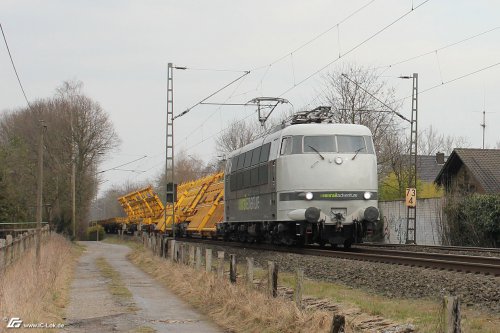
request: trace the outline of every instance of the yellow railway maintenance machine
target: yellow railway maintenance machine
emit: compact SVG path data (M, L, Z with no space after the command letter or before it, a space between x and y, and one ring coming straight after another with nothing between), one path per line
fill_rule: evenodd
M176 234L186 237L194 235L204 237L214 236L216 231L216 224L223 220L224 204L223 200L224 192L224 173L217 173L192 181L180 184L177 189L177 200L175 204L175 222ZM168 235L172 235L172 214L165 216L165 212L173 209L171 203L165 207L154 190L150 186L120 197L118 200L126 213L129 223L137 223L139 230L157 231Z

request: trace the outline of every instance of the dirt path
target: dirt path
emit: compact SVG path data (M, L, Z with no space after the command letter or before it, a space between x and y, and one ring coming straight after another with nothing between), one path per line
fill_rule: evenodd
M75 279L71 285L70 304L66 313L66 326L63 332L136 332L140 333L159 332L202 332L210 333L223 331L159 284L127 260L126 255L130 250L127 246L113 244L90 242L80 242L86 246L86 251L81 257L75 273ZM120 276L124 286L129 290L132 295L130 299L119 298L110 293L108 286L109 279L102 276L101 272L95 263L98 258L104 258Z

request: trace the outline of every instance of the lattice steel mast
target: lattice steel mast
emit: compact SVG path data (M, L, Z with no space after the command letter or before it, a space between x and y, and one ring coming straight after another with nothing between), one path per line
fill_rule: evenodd
M172 235L175 239L175 201L174 194L175 190L174 181L174 142L173 123L174 119L173 112L173 70L174 68L172 63L168 63L167 80L167 108L166 131L166 158L165 181L165 212L164 219L165 229L167 226L167 221L169 217L172 224ZM167 209L168 203L171 203L172 208L171 210Z
M409 176L409 180L408 184L410 188L417 189L417 158L418 148L417 144L418 132L417 126L418 102L418 74L413 72L412 81L413 79L412 98L411 124L410 141L410 155ZM412 206L407 206L407 223L406 244L416 244L416 203Z

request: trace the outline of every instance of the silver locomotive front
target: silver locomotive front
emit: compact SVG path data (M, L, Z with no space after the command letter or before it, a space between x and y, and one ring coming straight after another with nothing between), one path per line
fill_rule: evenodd
M342 244L347 248L354 242L359 242L364 234L372 227L379 217L377 205L377 162L370 130L363 125L339 124L302 124L286 127L281 134L281 144L276 166L277 221L296 221L294 231L296 237L302 237L304 243L317 242L321 244L329 243L335 246Z

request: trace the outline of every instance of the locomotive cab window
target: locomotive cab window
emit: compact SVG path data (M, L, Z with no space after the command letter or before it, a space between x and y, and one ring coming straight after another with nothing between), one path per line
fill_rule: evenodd
M281 155L287 155L291 154L292 150L292 137L284 137L282 140L280 152Z
M367 153L367 146L365 142L364 137L360 136L338 135L337 134L338 153L351 153L356 152L361 154L363 153Z
M335 152L335 136L304 136L304 153L330 152Z

